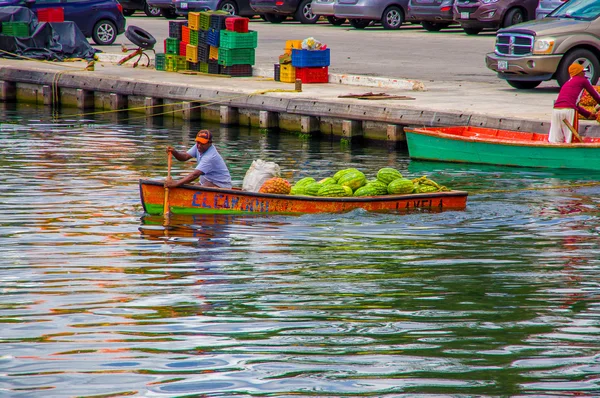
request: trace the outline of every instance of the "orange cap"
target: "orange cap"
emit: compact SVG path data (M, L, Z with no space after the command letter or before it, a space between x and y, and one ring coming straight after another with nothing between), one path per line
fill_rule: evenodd
M572 77L577 75L584 71L584 69L583 65L580 64L576 62L576 63L571 64L568 69L569 75Z
M212 135L210 131L208 130L200 130L197 134L195 141L200 143L202 144L206 144L212 141Z

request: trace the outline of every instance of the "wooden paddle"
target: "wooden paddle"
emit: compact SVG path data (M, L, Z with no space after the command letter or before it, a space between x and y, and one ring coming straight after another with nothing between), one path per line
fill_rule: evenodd
M577 131L573 126L567 119L563 119L563 122L568 128L572 133L574 138L575 139L579 142L583 142L583 141Z
M164 203L163 212L164 217L168 218L169 216L170 209L169 200L169 188L165 187ZM168 153L168 174L167 179L170 179L171 175L172 155L171 151L170 150Z

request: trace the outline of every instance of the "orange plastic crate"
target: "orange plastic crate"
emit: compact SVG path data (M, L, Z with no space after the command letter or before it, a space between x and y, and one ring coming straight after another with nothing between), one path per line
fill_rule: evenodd
M285 50L290 50L290 55L291 53L291 49L301 49L302 41L303 40L287 40L285 46Z
M191 43L190 42L190 28L187 26L182 26L182 34L181 41L187 44Z
M209 59L214 60L218 60L218 58L219 48L217 47L210 46L209 51Z

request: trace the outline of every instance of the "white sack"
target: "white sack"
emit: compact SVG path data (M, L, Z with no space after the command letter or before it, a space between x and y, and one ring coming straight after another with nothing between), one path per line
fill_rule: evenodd
M251 192L258 192L265 181L271 178L280 176L280 169L279 165L273 162L266 162L260 159L253 161L244 178L242 189Z

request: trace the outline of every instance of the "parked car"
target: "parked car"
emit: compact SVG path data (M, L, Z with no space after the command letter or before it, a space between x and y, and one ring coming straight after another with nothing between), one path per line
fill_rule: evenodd
M38 9L59 7L63 8L65 21L73 21L87 38L91 37L97 45L109 45L113 43L118 35L124 33L126 22L122 12L124 8L115 0L71 0L67 2L60 0L40 0L39 2L34 0L0 0L0 6L21 6L31 8L34 12Z
M178 15L177 14L175 9L174 0L146 0L149 7L157 8L160 9L160 14L167 19L176 19Z
M312 0L250 0L250 5L255 12L255 13L260 14L268 21L272 23L281 23L290 16L294 17L295 19L304 24L313 24L317 22L320 17L312 12Z
M465 33L472 35L478 34L484 29L496 29L503 28L534 19L536 10L539 0L456 0L454 8L454 19L459 22Z
M407 21L412 22L420 22L424 29L431 31L439 31L447 27L454 22L453 7L456 0L409 0L408 6Z
M363 29L374 22L380 22L385 29L399 29L404 22L407 14L408 0L337 0L334 4L334 17L348 19L351 25L356 29Z
M128 16L134 15L135 11L141 10L149 17L156 17L161 15L161 9L157 7L151 6L148 5L146 0L119 0L119 2L123 7L123 15Z
M329 23L335 26L340 26L344 24L347 20L346 18L339 18L335 17L334 12L334 5L337 0L313 0L311 4L312 12L316 15L321 16L325 16Z
M237 15L250 17L256 14L249 4L249 0L174 0L175 10L178 15L187 15L188 12L195 12L209 10L223 10L233 15Z
M536 10L536 19L541 19L545 17L554 10L568 0L540 0L539 4Z
M577 62L583 65L586 77L595 85L600 77L600 0L570 0L549 14L546 18L529 22L501 30L497 33L495 51L486 55L487 67L497 72L499 77L506 80L511 86L520 89L531 89L536 87L543 81L556 79L561 86L569 79L568 68L572 63Z

